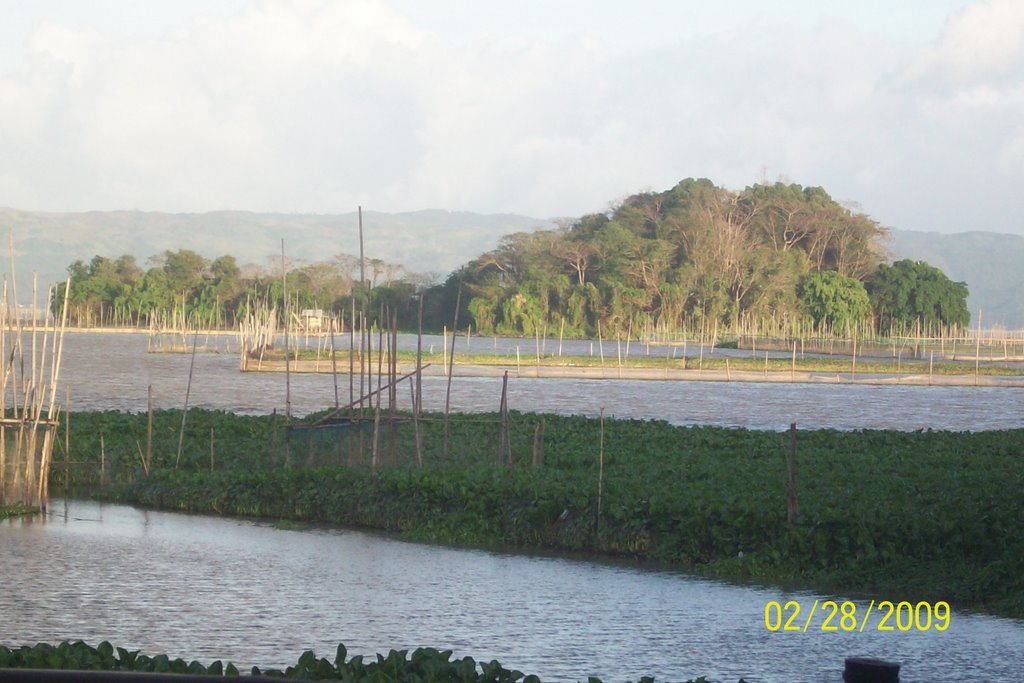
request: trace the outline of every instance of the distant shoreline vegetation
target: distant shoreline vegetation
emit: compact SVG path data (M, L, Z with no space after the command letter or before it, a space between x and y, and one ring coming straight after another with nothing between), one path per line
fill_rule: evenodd
M664 336L681 333L703 339L726 334L801 337L816 334L857 338L889 334L956 335L970 323L966 284L951 281L940 270L920 261L885 262L881 245L888 232L874 220L836 203L823 188L791 184L755 185L734 193L705 180L686 179L665 192L635 194L610 211L564 222L559 229L507 234L496 248L470 261L440 284L380 259L338 254L323 262L288 267L286 282L280 266L241 269L231 254L210 260L190 250L168 251L151 259L153 266L144 271L131 256L99 257L70 264L69 318L72 325L232 329L250 315L257 300L274 309L282 324L286 290L290 315L313 310L350 325L362 313L372 323L385 309L405 331L417 328L418 293L424 296L424 329L471 328L484 335L589 337ZM50 308L59 310L64 291L59 288Z

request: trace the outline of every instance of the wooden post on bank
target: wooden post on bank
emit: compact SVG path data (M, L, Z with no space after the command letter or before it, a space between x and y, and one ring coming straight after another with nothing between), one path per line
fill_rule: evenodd
M418 312L416 371L414 407L413 407L415 430L416 462L419 467L423 467L423 445L421 419L422 395L422 328L424 292L421 291L418 297Z
M189 403L191 386L193 375L197 341L198 339L198 330L194 335L188 380L179 437L176 459L175 469L180 468L180 462Z
M507 435L506 424L507 391L508 375L508 371L506 370L503 375L502 390L499 405L499 418L497 448L495 459L495 464L501 466L505 460L505 440Z
M790 428L790 443L787 455L788 497L787 508L787 523L794 524L798 521L799 515L799 509L795 477L795 461L797 445L797 434L796 423L791 423Z
M543 466L544 456L544 433L545 421L542 416L535 429L533 449L533 466Z
M64 451L65 481L64 485L65 501L66 505L69 490L70 470L70 416L71 412L70 393L70 387L66 385L65 412L65 434ZM2 502L2 488L0 488L0 502Z
M145 459L145 470L148 474L151 462L152 448L153 422L152 389L152 385L149 384L147 394L147 443Z
M604 427L603 406L600 410L599 420L600 424L599 451L599 461L598 484L597 497L596 520L596 529L599 534L600 532L602 509L603 485L603 455L604 433Z
M463 273L460 271L453 322L451 351L448 356L446 396L442 461L447 465L449 452L449 432L450 410L450 399L455 346L455 342L459 313L459 309L461 305L461 293L463 281Z
M397 406L398 397L397 392L397 310L391 313L391 325L389 345L389 403L388 420L389 424L388 445L388 452L389 462L392 467L396 466L397 462L396 432Z
M977 386L979 382L980 358L980 348L982 329L981 325L982 315L982 310L979 308L978 315L978 320L976 340L975 367L975 385Z

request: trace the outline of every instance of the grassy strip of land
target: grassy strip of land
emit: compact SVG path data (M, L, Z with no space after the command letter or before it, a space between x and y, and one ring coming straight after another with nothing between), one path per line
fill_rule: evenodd
M978 364L977 369L974 362L932 361L927 359L897 358L883 360L878 358L857 358L856 364L850 356L797 356L795 360L791 358L775 357L765 360L764 355L725 356L708 353L702 356L670 357L663 348L648 356L634 346L628 357L618 357L614 344L605 349L605 356L537 354L526 348L521 355L468 353L456 351L454 365L546 367L622 368L638 368L684 370L727 370L778 373L811 372L874 374L916 374L946 376L1022 376L1022 368L990 361ZM298 350L290 354L294 360L320 361L325 371L331 366L330 348ZM423 352L422 363L441 367L447 358L443 352ZM339 372L348 372L348 350L338 349L335 355ZM417 355L413 352L399 351L397 360L404 365L415 364ZM285 360L282 352L264 354L263 361Z
M79 452L94 453L100 431L106 431L107 479L122 483L101 493L108 499L159 508L370 527L400 533L412 539L465 545L555 549L631 557L714 576L792 585L884 599L923 599L1019 617L1024 615L1024 470L1019 465L1024 445L1024 430L971 433L808 430L797 435L796 480L800 515L796 523L787 523L787 434L737 429L674 426L658 421L604 420L580 417L511 413L507 448L503 448L499 415L458 415L451 418L447 461L444 454L443 419L435 414L424 426L424 467L413 466L414 428L408 421L380 432L377 468L370 468L372 431L343 425L287 430L266 417L248 418L213 412L190 414L181 467L173 470L180 411L158 413L151 475L141 476L137 441L145 442L145 416L110 413L74 415L72 422L85 432ZM212 469L209 442L211 429L220 435ZM92 483L85 468L71 480Z
M4 505L0 505L0 519L1 519L31 515L38 513L39 509L36 507L29 506L18 503L19 504Z

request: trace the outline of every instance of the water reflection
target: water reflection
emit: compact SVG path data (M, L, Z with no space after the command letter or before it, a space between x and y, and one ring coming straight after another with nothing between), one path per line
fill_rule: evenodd
M528 557L412 544L349 530L284 531L254 522L155 512L75 501L66 520L57 514L45 522L23 520L0 523L0 559L9 589L0 595L0 641L8 645L82 638L206 661L224 657L242 665L285 666L310 647L329 657L340 640L352 653L371 654L393 648L440 647L541 675L544 680L584 680L589 674L618 682L648 674L676 681L702 674L721 681L839 680L843 657L865 653L904 662L904 681L956 680L1014 680L1024 646L1024 622L956 613L947 633L769 633L764 626L764 603L792 598L809 605L817 596L756 587L737 587L681 575L551 557Z

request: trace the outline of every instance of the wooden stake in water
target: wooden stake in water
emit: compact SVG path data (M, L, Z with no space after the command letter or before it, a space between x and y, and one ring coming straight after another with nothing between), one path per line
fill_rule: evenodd
M604 426L603 407L601 407L599 416L600 424L599 455L599 464L598 483L597 498L596 521L596 528L600 534L602 510L603 486L603 454L604 432Z
M331 357L332 371L334 390L334 397L335 409L338 409L340 404L339 397L337 363L335 341L335 335L334 318L332 314L329 318L330 332L330 339Z
M542 466L544 459L544 434L545 420L543 416L535 428L533 451L533 466Z
M460 307L461 303L461 294L463 279L462 273L460 271L453 322L452 345L448 360L448 365L445 410L443 454L443 462L448 463L449 441L450 399L456 334Z
M284 344L286 379L286 423L290 423L291 413L290 386L290 360L289 337L290 320L289 313L289 304L287 292L287 269L285 261L284 240L282 237L281 244L282 282L282 290L284 302Z
M978 317L978 321L976 341L975 368L975 385L979 384L980 358L980 347L982 330L981 326L982 312L979 308Z
M508 372L504 371L503 378L502 388L499 405L499 432L497 442L497 450L495 460L495 464L499 466L505 464L506 454L506 441L508 437L507 420L507 396Z
M416 362L415 393L413 410L414 414L416 452L416 460L419 467L423 467L423 446L421 421L422 393L422 329L424 292L420 292L418 299L417 353Z
M616 336L616 341L618 377L621 379L622 373L622 363L621 342L620 335L617 331Z
M795 381L796 356L797 341L794 341L792 358L791 371L791 382Z
M181 425L179 433L179 439L177 451L175 469L180 468L180 461L189 403L191 385L193 376L195 355L198 336L198 331L195 331L190 366L183 412Z
M541 357L540 334L539 328L535 328L536 355L537 365L537 372L538 376L540 375Z
M794 524L799 520L799 509L795 476L795 461L797 446L797 432L796 423L791 423L790 428L790 442L789 449L787 453L787 472L788 482L787 523Z
M148 475L151 461L152 449L153 421L152 386L150 384L147 391L147 442L145 464L144 469Z
M856 338L853 338L852 343L852 358L851 379L855 379L856 368L857 352L857 343Z

